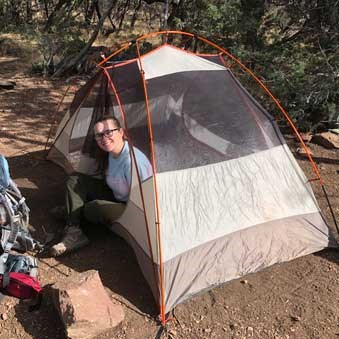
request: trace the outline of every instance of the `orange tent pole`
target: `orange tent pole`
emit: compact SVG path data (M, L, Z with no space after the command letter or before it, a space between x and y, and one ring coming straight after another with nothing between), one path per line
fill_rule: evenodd
M121 52L122 51L128 48L132 43L131 42L127 42L129 43L124 44L121 48L114 52L110 55L104 59L99 63L98 62L97 67L100 67L101 66L108 61L114 56Z
M131 151L134 161L136 165L136 170L138 178L139 189L140 189L142 203L145 214L145 221L147 234L147 238L151 257L153 267L154 275L155 282L157 282L157 276L155 268L154 261L153 250L150 235L148 221L146 214L145 202L142 188L140 176L135 155L133 148L133 144L128 134L127 136L128 140L131 145L132 146ZM121 101L115 86L106 68L103 68L104 71L107 77L109 83L114 93L118 103L119 108L121 112L126 129L128 132L128 129L125 112L121 103Z
M160 32L155 32L144 35L140 37L134 41L128 42L124 44L121 48L117 50L97 64L97 67L99 67L106 63L108 61L114 56L131 46L134 42L138 42L138 41L159 35L167 34L175 34L186 35L192 37L196 36L195 35L191 33L184 32L178 31L158 31Z
M196 36L195 35L191 33L181 31L171 30L165 30L167 31L162 31L149 33L140 37L136 39L136 42L138 42L145 39L159 35L160 35L167 34L165 35L171 34L175 34L184 35L192 37Z
M223 48L205 38L196 35L191 33L179 31L172 30L162 31L150 33L142 36L136 39L136 42L152 37L159 35L166 34L177 34L190 36L195 37L200 40L211 46L217 50L221 52L227 56L249 74L264 90L268 95L274 102L288 122L294 132L297 136L302 146L305 150L307 156L317 177L317 178L313 180L320 180L321 184L324 184L324 182L320 175L319 171L308 149L301 136L287 112L286 112L277 99L269 90L259 78L247 67L239 60Z
M166 322L165 307L164 294L165 292L163 275L162 254L161 240L160 229L160 220L158 192L157 186L156 175L155 153L154 151L153 134L152 125L148 97L146 83L144 72L142 65L140 51L139 46L137 40L136 45L142 79L145 98L146 109L148 125L150 137L151 152L152 158L153 178L155 195L156 215L157 237L158 241L159 257L159 271L160 293L160 319L163 326Z
M315 173L317 177L315 180L320 180L321 184L325 183L324 182L320 175L319 171L307 147L298 131L293 122L288 114L281 105L280 103L259 78L247 67L231 54L227 51L214 43L202 37L198 36L197 38L202 41L206 43L220 51L227 56L236 63L249 74L251 75L254 80L258 83L271 98L283 114L301 143L307 155Z
M149 33L142 36L138 38L134 41L128 43L105 59L97 65L100 66L114 56L123 50L127 48L134 42L136 41L139 60L140 60L140 51L137 43L142 40L156 36L166 34L166 35L170 34L187 35L185 36L195 37L199 40L204 42L227 56L236 63L252 77L264 90L268 95L274 102L288 122L294 132L297 136L305 151L308 158L317 177L317 178L313 180L320 180L321 184L325 183L324 182L320 175L319 171L308 149L296 127L288 114L281 105L277 99L257 76L247 67L239 60L226 50L220 47L216 44L203 37L190 33L181 31L171 30L167 30L165 31L161 31ZM141 61L140 64L141 67Z

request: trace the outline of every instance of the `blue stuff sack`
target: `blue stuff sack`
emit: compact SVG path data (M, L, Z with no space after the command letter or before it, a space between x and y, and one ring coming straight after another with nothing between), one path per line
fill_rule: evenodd
M22 273L35 277L37 277L37 272L38 264L37 260L33 257L29 256L9 254L6 263L6 269L5 273L16 272Z
M9 168L8 163L6 159L3 155L0 155L0 190L3 190L7 188L10 184L10 179Z

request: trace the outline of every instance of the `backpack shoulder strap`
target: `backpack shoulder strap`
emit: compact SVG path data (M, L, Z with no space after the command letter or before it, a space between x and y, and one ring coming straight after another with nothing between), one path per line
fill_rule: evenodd
M10 180L9 168L8 163L6 159L3 155L0 155L0 190L6 189L9 186Z
M9 253L13 246L16 240L19 231L17 223L14 220L12 216L11 210L6 196L5 193L0 192L0 202L4 206L8 213L7 213L10 219L10 224L9 222L10 229L9 229L5 226L2 227L1 232L1 244L3 252L0 257L0 274L4 273L6 269L6 263Z

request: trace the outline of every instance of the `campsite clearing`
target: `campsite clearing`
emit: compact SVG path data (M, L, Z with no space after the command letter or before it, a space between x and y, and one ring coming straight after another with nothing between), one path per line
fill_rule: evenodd
M328 250L300 258L233 281L194 298L176 307L174 314L177 321L169 323L165 338L291 338L337 338L339 334L339 251ZM92 239L91 245L71 255L59 259L43 258L40 263L40 277L43 284L47 285L45 299L40 310L33 313L28 312L27 304L8 298L0 307L0 329L2 338L64 338L62 326L52 305L49 286L74 272L98 269L102 280L112 298L123 305L126 315L124 322L115 329L97 338L114 338L143 339L156 338L159 328L152 318L158 313L150 290L142 275L132 250L122 239L102 229L98 232L89 231ZM27 64L18 58L6 59L0 58L0 76L16 82L14 90L1 91L0 126L0 152L8 158L12 176L26 198L31 211L31 224L38 239L42 239L45 232L55 232L62 226L49 215L48 210L62 202L62 185L65 173L55 165L43 160L46 138L58 103L67 86L64 81L29 77L25 74ZM310 143L311 150L323 176L334 211L339 219L339 176L337 172L339 161L339 150L329 150ZM332 221L320 186L315 181L313 188L328 221ZM308 177L313 179L311 167L301 154L297 160ZM285 136L293 152L300 146L293 137ZM69 103L74 92L70 91L65 101ZM58 120L64 115L60 111Z

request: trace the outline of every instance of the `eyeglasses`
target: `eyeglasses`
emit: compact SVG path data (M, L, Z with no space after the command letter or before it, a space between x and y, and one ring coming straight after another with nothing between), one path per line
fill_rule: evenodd
M100 133L96 133L94 136L94 137L96 140L100 140L104 138L102 137L111 137L113 135L114 131L120 130L120 128L113 128L115 129L110 129L103 131L105 132Z

